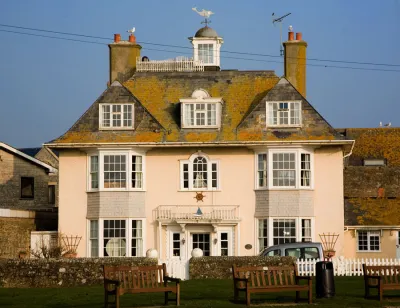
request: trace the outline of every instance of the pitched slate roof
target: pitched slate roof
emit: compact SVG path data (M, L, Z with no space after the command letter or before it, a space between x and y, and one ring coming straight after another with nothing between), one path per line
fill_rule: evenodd
M62 136L53 141L51 145L58 144L125 143L153 142L166 144L171 143L205 143L269 141L328 140L341 140L345 138L335 131L295 89L286 79L277 77L272 71L221 71L217 72L195 72L137 73L122 86L114 82L70 129ZM221 125L220 129L194 129L180 129L180 99L190 97L196 89L204 89L213 97L222 97L223 101L222 106ZM272 130L266 128L265 105L266 100L303 100L303 127L298 129L276 129ZM99 103L123 103L129 102L135 104L135 130L99 130Z

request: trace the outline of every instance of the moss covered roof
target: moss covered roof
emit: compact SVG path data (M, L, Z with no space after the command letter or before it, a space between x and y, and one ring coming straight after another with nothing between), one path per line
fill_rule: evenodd
M52 144L91 143L98 143L183 142L187 143L212 142L281 141L320 140L332 140L343 139L342 135L338 134L296 90L286 79L277 77L272 71L221 71L217 72L197 72L137 73L122 85L110 86L99 98L66 133L52 142ZM180 99L191 97L192 93L198 89L204 89L213 97L219 97L223 99L221 115L221 127L207 129L181 128ZM301 128L294 129L266 129L265 102L268 100L302 100L303 124ZM99 130L99 103L123 103L135 103L135 130Z

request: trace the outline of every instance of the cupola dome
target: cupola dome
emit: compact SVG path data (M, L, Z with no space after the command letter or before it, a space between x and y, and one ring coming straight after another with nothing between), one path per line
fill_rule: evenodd
M217 38L218 36L217 32L213 29L207 26L205 26L197 31L194 37L199 38Z

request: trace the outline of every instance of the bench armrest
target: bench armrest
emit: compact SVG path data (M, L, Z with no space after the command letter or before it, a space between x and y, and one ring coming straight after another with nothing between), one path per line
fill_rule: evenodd
M107 279L108 278L104 279L104 285L106 286L110 285L114 285L118 287L120 285L120 281L117 280Z
M181 279L177 278L170 277L168 276L164 276L164 281L169 281L173 282L180 283Z

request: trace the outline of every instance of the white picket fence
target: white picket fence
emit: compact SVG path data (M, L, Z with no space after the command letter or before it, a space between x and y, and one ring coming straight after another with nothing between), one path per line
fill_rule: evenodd
M362 264L373 265L400 265L400 259L346 259L341 257L332 259L334 274L336 276L363 276ZM164 260L159 258L159 264L166 263L168 275L175 278L179 278L183 280L189 280L189 261L186 259L172 258ZM315 271L316 263L322 260L318 259L300 259L296 261L298 272L301 276L315 276Z
M362 264L371 265L400 265L400 259L363 259L346 259L341 257L332 259L333 266L334 276L363 276ZM308 259L303 260L299 259L297 262L297 266L299 274L303 276L315 276L315 267L316 263L320 261L319 259L314 260Z

